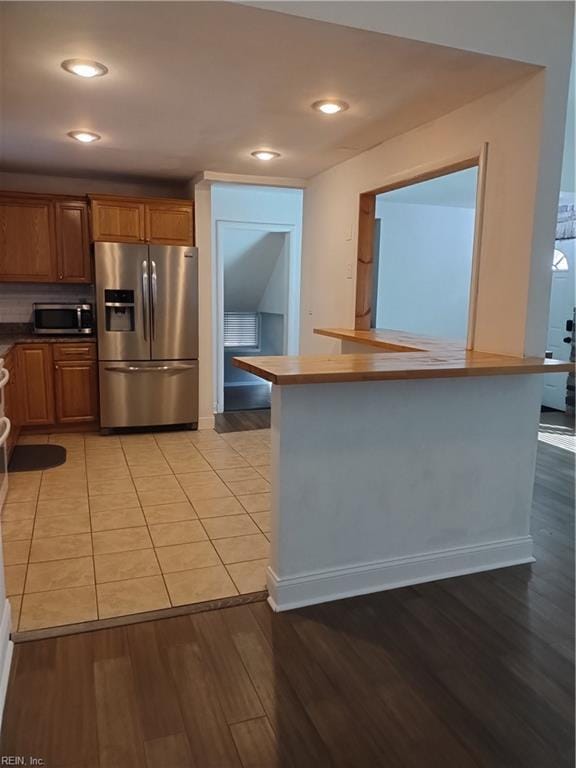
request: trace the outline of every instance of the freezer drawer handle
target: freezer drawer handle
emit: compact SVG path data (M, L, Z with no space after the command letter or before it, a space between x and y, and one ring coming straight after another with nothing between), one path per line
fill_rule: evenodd
M155 372L181 372L189 370L193 370L196 366L183 364L181 365L167 365L143 367L135 366L113 366L105 367L105 371L127 374L131 374Z
M1 364L0 367L0 390L5 387L5 386L8 382L10 378L10 374L8 369L4 368L1 368ZM3 363L3 360L0 360L0 363Z
M0 437L0 449L3 447L10 433L11 427L11 423L9 417L0 417L0 424L4 424L4 429L2 434Z

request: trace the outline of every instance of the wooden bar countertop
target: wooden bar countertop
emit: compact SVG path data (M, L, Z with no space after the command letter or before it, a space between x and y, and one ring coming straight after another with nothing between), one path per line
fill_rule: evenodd
M316 329L315 333L358 343L381 347L382 353L295 356L276 356L234 357L233 364L237 367L243 369L277 385L421 379L536 374L570 372L575 364L559 360L534 357L516 357L483 352L467 351L463 343L419 336L401 331L384 330L360 331L341 329Z

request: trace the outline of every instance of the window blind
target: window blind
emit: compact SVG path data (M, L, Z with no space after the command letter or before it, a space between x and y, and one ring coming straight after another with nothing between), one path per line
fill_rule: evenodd
M259 347L259 320L258 313L242 312L224 312L224 347Z

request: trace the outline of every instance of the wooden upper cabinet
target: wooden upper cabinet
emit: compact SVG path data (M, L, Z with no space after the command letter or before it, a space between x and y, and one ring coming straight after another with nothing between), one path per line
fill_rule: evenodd
M193 205L192 201L180 200L138 198L120 198L101 196L91 196L92 232L92 240L97 241L122 242L147 242L157 244L180 245L191 245L194 241L194 226Z
M51 199L38 197L9 197L1 196L0 201L0 281L11 281L53 282L56 277L56 249L54 229L54 211Z
M55 211L57 246L57 277L59 282L80 283L88 283L93 282L91 263L89 231L88 205L85 200L58 200L55 204Z
M174 204L157 202L146 203L146 240L150 243L157 244L190 245L194 243L193 226L193 209L190 204L178 206Z
M94 241L138 243L145 241L145 206L143 202L124 199L91 198L92 228L92 237Z

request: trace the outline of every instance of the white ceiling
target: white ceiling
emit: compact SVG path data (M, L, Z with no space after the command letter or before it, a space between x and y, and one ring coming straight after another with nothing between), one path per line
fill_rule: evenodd
M536 69L526 64L234 4L211 2L160 3L102 2L2 2L2 66L3 76L1 165L4 169L50 174L139 176L185 180L204 170L307 178L384 140L430 120ZM61 60L77 57L94 58L109 66L110 75L89 81L71 76L60 69ZM312 101L326 97L346 99L351 110L331 119L309 109ZM72 129L94 130L103 136L95 145L79 145L65 136ZM250 158L250 151L263 145L280 151L283 157L268 166Z
M476 201L477 167L452 173L385 193L377 196L377 206L392 203L431 205L447 207L474 208Z

